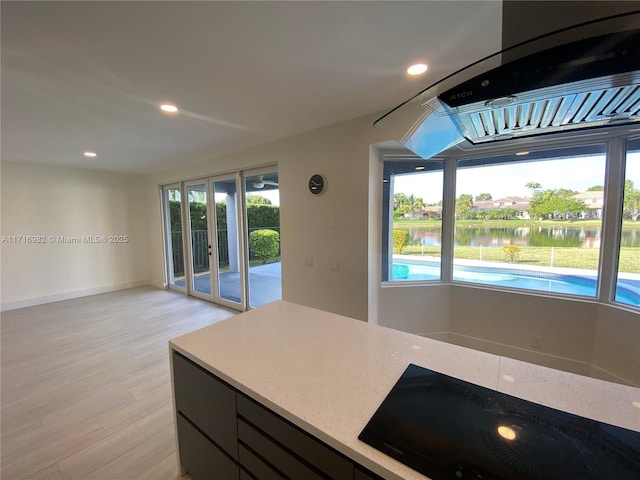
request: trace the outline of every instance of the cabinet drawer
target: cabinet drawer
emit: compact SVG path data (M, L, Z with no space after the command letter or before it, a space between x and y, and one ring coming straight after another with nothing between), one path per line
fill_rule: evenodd
M238 437L240 442L253 450L258 455L288 478L294 479L317 480L324 479L309 466L253 427L239 419L238 422Z
M296 455L304 460L330 478L338 480L353 480L353 464L304 432L291 425L268 410L242 395L238 395L237 401L238 415L281 444Z
M188 473L192 480L239 480L239 467L187 421L179 413L176 418L179 441L179 452L181 464Z
M364 470L359 467L355 467L354 476L354 480L385 480L381 477L374 473L370 472Z
M173 375L175 394L176 410L181 413L229 454L237 460L236 393L230 388L212 375L178 353L173 352Z
M251 473L252 476L260 480L286 480L286 479L250 451L241 444L239 447L239 457L242 468Z

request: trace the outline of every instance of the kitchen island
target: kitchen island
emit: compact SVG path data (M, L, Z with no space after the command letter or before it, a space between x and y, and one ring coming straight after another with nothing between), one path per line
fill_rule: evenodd
M278 301L172 340L170 344L180 468L185 471L207 472L207 468L215 468L219 478L253 478L245 472L265 472L265 478L278 476L263 460L271 455L278 470L309 468L307 476L356 478L423 479L428 478L360 441L357 437L410 363L498 391L557 409L640 432L640 389L550 369L429 339L283 301ZM218 457L225 470L201 463L215 462ZM336 470L319 471L325 465Z

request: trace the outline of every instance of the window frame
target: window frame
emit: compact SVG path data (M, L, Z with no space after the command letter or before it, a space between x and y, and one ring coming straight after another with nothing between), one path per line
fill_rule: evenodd
M418 281L394 281L385 276L384 264L390 262L393 252L389 248L389 239L384 237L392 230L393 218L389 204L389 196L382 198L387 208L382 210L382 247L381 254L382 272L381 287L393 287L448 284L476 288L488 288L483 284L453 280L453 250L455 221L456 177L458 161L499 156L524 150L531 152L599 144L605 144L606 152L604 185L605 191L601 230L601 241L597 273L597 291L594 297L497 286L490 285L490 289L513 293L557 297L577 301L591 301L610 305L635 312L640 311L640 307L616 301L616 294L622 225L622 211L626 165L626 146L629 141L640 139L637 126L625 126L594 132L549 135L545 137L513 140L505 144L473 146L465 142L431 159L425 160L407 151L400 153L396 151L382 152L383 172L385 163L392 157L396 162L400 158L408 162L428 162L434 160L443 161L444 171L441 247L441 276L440 280Z

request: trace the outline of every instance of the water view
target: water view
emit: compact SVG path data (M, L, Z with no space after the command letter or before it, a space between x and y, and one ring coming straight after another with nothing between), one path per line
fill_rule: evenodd
M601 236L599 228L586 228L579 225L569 225L560 227L533 226L503 227L460 226L455 228L454 244L458 246L470 246L501 247L505 245L510 245L544 247L562 247L599 248ZM402 223L396 223L395 228L406 230L409 235L408 245L440 246L441 238L441 224L435 221L432 225L403 227ZM640 225L635 229L626 229L622 231L621 240L621 247L640 248Z

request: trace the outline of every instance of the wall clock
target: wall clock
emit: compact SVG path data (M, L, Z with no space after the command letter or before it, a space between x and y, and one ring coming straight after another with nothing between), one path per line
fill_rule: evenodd
M313 174L310 178L308 186L309 186L309 191L313 194L319 194L323 192L325 187L325 180L323 176L318 174Z

